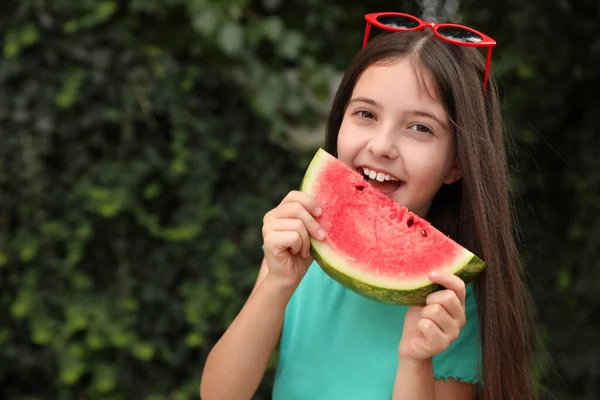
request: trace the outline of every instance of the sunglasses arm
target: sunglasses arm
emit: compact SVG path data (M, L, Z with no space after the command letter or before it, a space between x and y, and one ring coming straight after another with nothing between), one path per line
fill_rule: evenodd
M370 30L371 25L369 21L367 21L365 30L364 35L362 48L364 48L367 44L369 38Z
M492 50L493 48L494 47L490 46L487 51L486 64L484 76L483 88L483 92L484 96L485 96L487 88L491 63Z

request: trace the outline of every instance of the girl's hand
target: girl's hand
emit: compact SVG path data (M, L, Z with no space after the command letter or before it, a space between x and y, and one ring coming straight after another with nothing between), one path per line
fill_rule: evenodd
M310 254L310 236L320 240L324 238L325 234L315 218L321 215L321 210L314 199L305 193L298 191L291 191L277 207L267 213L264 218L262 233L264 241L265 258L268 268L268 273L286 285L296 287L302 279L313 260Z
M426 306L414 306L409 309L405 317L404 326L399 348L399 354L402 359L424 360L444 351L459 335L466 322L465 307L466 288L462 279L450 273L443 272L429 274L431 280L448 288L430 294L426 300Z

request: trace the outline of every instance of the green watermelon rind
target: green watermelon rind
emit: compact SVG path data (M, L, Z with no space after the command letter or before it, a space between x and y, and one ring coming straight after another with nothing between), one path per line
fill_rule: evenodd
M434 282L422 285L400 289L377 285L364 282L341 271L326 260L316 248L316 241L311 239L312 244L311 249L311 253L317 263L327 275L345 287L363 296L380 302L397 305L424 305L429 294L446 288ZM453 273L462 279L466 286L470 285L485 267L485 263L473 254L471 258L467 263L460 266Z
M342 259L341 255L336 254L336 249L327 249L332 247L311 237L311 255L326 274L343 286L365 297L384 303L399 305L424 305L428 295L436 291L444 289L444 287L427 279L398 281L388 281L387 285L382 282L368 282L368 278L362 280L343 271L353 269L344 266L350 263ZM461 278L467 286L473 283L474 279L485 269L485 262L465 248L462 255L456 258L454 263L445 266L441 270L450 272ZM323 149L318 149L307 169L300 186L300 191L312 194L312 184L322 165L332 156Z

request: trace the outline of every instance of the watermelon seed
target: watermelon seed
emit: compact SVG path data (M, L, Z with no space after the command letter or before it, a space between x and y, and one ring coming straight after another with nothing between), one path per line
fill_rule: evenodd
M427 232L426 231L422 229L421 232L422 236L426 237L427 236Z
M359 191L363 191L365 187L366 186L361 185L357 185L359 186L356 186L356 189Z
M407 226L410 227L414 224L414 222L413 218L410 218L407 222Z

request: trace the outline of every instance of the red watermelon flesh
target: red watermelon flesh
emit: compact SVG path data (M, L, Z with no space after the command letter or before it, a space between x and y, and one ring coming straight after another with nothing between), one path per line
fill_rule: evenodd
M311 249L316 260L326 273L343 285L367 297L392 304L423 304L427 294L442 288L429 280L428 273L432 270L447 270L461 277L468 285L485 267L485 263L472 253L439 231L424 219L396 203L367 182L361 174L348 167L324 150L319 148L306 172L301 189L315 198L324 211L318 221L328 235L324 241L311 240Z

